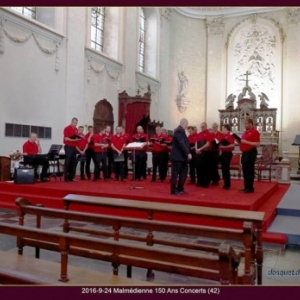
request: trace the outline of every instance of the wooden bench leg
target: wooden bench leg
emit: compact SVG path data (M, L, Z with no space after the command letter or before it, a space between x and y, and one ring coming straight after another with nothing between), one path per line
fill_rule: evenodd
M127 269L127 278L132 278L132 266L129 266L128 264Z
M153 271L151 270L153 269L148 269L147 272L146 277L148 281L149 279L149 281L154 279L155 277L155 275Z

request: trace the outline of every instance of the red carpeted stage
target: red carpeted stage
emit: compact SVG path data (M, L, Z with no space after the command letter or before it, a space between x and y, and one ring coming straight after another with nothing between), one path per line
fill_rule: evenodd
M87 181L80 181L69 183L52 179L52 181L47 183L38 183L26 185L15 184L11 182L0 182L0 207L5 208L15 209L14 201L18 197L23 197L27 198L33 202L42 204L46 207L57 208L63 209L63 203L62 198L69 194L77 194L137 200L201 206L220 208L259 211L265 211L265 219L264 232L275 216L276 207L288 188L288 185L280 185L276 182L255 182L255 193L251 194L243 194L237 190L243 187L242 180L232 180L232 189L227 191L219 187L200 188L193 185L186 184L186 188L190 193L178 196L170 194L170 184L158 182L153 183L148 180L141 181L136 182L136 186L145 187L142 189L131 189L132 185L132 181L123 182L111 180L107 182L101 180L97 182ZM227 222L211 223L211 220L189 220L189 223L227 227L237 227L235 223ZM283 243L285 239L283 235L265 235L265 241L270 241ZM95 212L94 208L86 207L83 211ZM104 212L102 208L101 213L112 213L107 208ZM186 220L177 220L176 221L186 222ZM121 211L117 214L125 215ZM135 217L143 217L136 214ZM79 209L83 210L82 205ZM160 219L164 219L162 215Z

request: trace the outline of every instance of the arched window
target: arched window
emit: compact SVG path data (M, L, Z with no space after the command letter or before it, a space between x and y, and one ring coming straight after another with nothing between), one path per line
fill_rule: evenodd
M145 24L146 22L144 9L142 8L140 9L139 22L139 55L138 59L139 59L138 67L140 72L144 72L145 66L145 37L146 31Z
M93 7L91 11L91 47L96 50L102 52L103 50L103 46L104 28L105 12L105 8L103 7Z
M27 17L32 19L36 19L36 7L11 7L11 9L18 12Z

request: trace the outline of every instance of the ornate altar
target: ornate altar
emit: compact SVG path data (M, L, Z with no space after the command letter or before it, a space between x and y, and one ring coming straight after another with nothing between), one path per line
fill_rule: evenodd
M279 131L276 130L276 120L277 108L269 108L267 101L269 101L267 95L261 92L259 96L260 101L258 109L257 105L257 101L256 97L248 83L248 77L250 73L246 72L246 85L238 96L236 108L234 103L236 95L231 94L227 97L225 109L219 109L220 121L220 125L229 124L231 127L232 131L238 134L244 131L245 118L249 118L253 119L254 124L261 135L261 144L263 145L272 144L278 151L279 137Z

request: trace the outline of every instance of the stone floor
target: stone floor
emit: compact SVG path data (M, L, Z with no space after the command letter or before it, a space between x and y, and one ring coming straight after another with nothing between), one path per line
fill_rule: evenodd
M279 246L266 244L264 249L263 285L291 285L300 284L300 249L283 249ZM194 285L205 284L215 284L214 282L173 274L156 271L154 282L158 284L174 284L185 285L190 284ZM110 273L112 270L110 263L95 260L81 257L75 257L70 255L69 260L69 264L76 266L83 267ZM15 237L0 234L0 250L17 253L16 242ZM62 220L47 218L42 218L42 228L53 231L62 232ZM18 224L18 219L16 211L0 209L0 222L11 224ZM161 238L173 240L178 239L189 242L197 243L200 239L196 237L194 239L183 235L168 234L160 233ZM60 254L45 250L41 250L41 258L47 260L56 262L60 262ZM132 278L141 281L145 281L146 270L133 267L133 274ZM25 217L25 225L35 227L35 217L30 215ZM99 225L82 223L72 223L72 225L87 226L91 228L95 227L99 228ZM34 256L34 248L25 247L24 254ZM123 231L130 231L130 234L142 235L145 232L129 229ZM121 266L119 274L125 276L126 272L125 266ZM206 238L204 242L202 239L201 243L205 242L211 244L216 242ZM295 271L296 275L285 274L285 271ZM101 230L109 230L108 227L102 226ZM228 243L235 244L234 242L227 241Z

